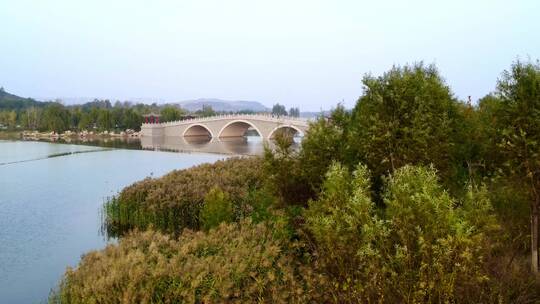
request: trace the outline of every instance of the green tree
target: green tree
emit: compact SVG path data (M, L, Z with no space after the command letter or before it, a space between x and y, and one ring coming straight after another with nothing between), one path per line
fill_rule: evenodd
M70 127L71 129L75 129L79 127L79 124L81 120L83 113L81 108L79 107L74 107L76 108L72 108L70 112Z
M203 105L202 109L197 111L196 110L196 115L197 114L203 117L215 116L216 114L216 113L213 108L209 105Z
M36 107L28 107L24 112L22 116L22 123L23 127L30 130L35 130L39 128L41 115L41 110Z
M310 123L310 126L301 143L301 149L299 153L300 165L303 168L302 173L307 181L306 186L311 187L313 191L318 192L323 179L330 165L334 161L345 163L345 157L347 149L347 145L342 144L347 142L347 137L350 120L350 113L340 104L332 112L329 118L321 117L314 122Z
M496 93L500 99L497 124L499 132L498 142L503 155L507 172L514 178L520 179L527 186L530 197L531 223L531 267L533 272L538 274L539 253L538 255L539 237L540 193L540 63L522 62L518 60L514 63L509 71L504 71L499 80Z
M287 114L288 114L286 109L285 106L278 103L277 103L273 105L272 110L272 114L278 116L287 116Z
M42 126L42 129L53 131L57 133L61 133L69 129L69 122L70 116L69 112L62 104L58 103L52 103L44 109L43 114L43 118L41 122Z
M163 122L174 121L180 120L185 113L183 110L177 107L173 106L166 106L161 109L161 119Z
M126 129L139 130L143 120L142 115L138 113L133 109L129 108L124 111L124 114L122 120L122 124Z
M107 109L105 109L104 108L99 110L99 112L97 120L97 125L100 130L112 130L114 127L113 122L113 118L110 111Z
M123 119L122 119L125 114L125 109L121 106L120 102L116 101L115 105L111 110L111 115L113 126L116 128L120 128L125 129L125 127L123 124Z
M94 125L94 121L93 121L91 116L90 113L82 112L81 115L81 117L79 121L78 128L81 130L90 130L92 129Z
M264 173L266 177L266 182L270 188L276 195L281 205L303 205L311 197L313 193L302 172L302 168L296 151L293 146L293 139L290 134L280 133L274 137L275 150L268 145L265 146L264 153Z
M292 117L300 117L300 111L298 107L291 107L289 110L289 111L288 115Z
M445 180L449 180L453 154L453 141L456 137L455 130L458 123L456 103L449 88L445 83L434 65L425 66L422 62L411 66L395 67L380 77L367 76L363 78L364 92L353 111L348 143L350 148L349 164L353 164L359 161L365 162L376 177L392 172L406 164L428 164L433 163L440 172Z
M8 126L14 129L17 125L17 112L12 110L7 113L7 122Z

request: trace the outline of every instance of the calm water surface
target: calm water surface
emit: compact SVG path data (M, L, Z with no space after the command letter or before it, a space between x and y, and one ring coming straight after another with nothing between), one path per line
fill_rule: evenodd
M100 208L107 197L114 195L125 186L149 176L160 176L174 169L186 168L200 163L216 161L225 157L219 154L181 153L115 149L100 147L39 142L0 141L0 303L36 303L45 302L51 288L55 287L67 265L75 266L83 253L90 250L103 248L107 242L100 233Z

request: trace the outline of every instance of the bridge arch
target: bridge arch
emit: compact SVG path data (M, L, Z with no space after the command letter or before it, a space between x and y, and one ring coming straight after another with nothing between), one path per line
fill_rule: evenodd
M205 124L200 124L196 123L198 124L192 124L186 128L182 135L184 137L189 137L193 136L193 137L197 136L200 137L207 136L213 139L214 135L210 128L204 125Z
M229 137L242 137L245 133L250 127L256 130L260 137L264 137L260 130L252 123L246 120L233 120L222 127L218 134L218 138Z
M296 126L288 124L289 125L281 125L274 128L270 133L268 138L271 139L275 136L277 130L278 131L282 130L285 131L289 131L291 130L295 132L293 134L299 133L302 136L304 136L304 132Z

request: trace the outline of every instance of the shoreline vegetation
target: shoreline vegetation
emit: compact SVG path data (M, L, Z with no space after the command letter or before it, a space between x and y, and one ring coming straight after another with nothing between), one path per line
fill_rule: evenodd
M77 267L68 269L49 299L50 303L405 303L537 303L540 299L540 279L538 273L538 218L540 214L540 62L515 62L499 78L496 91L473 104L456 99L434 65L416 64L393 68L379 76L366 75L363 80L363 92L352 112L338 105L328 117L313 121L298 150L291 148L291 137L277 136L274 149L266 149L263 157L233 158L170 173L160 178L148 178L125 188L103 206L103 229L108 236L118 238L118 243L85 254Z
M47 139L86 139L109 138L140 138L140 133L130 129L127 130L118 132L108 131L97 132L84 130L79 132L73 132L69 130L59 134L53 131L49 132L27 131L19 132L20 137L24 139L32 140Z
M50 140L61 139L67 140L72 139L79 139L83 140L88 139L88 140L104 138L140 138L140 133L130 129L118 132L108 131L97 132L84 130L79 132L66 131L60 134L53 131L49 132L41 132L34 130L14 131L0 130L0 139L16 139L35 140L46 139Z

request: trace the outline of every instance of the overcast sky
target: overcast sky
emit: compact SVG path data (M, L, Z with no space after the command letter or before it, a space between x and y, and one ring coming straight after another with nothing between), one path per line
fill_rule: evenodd
M435 1L372 1L222 0L211 1L201 0L142 1L132 0L83 1L65 0L0 0L0 85L10 92L27 97L107 97L122 100L135 97L159 98L171 101L209 97L237 100L257 100L269 106L276 102L306 110L328 109L343 100L351 108L362 91L361 78L367 73L378 75L387 70L394 64L404 64L422 60L436 64L455 94L462 99L471 94L475 100L493 90L498 76L517 58L540 58L540 1L473 1L469 0Z

